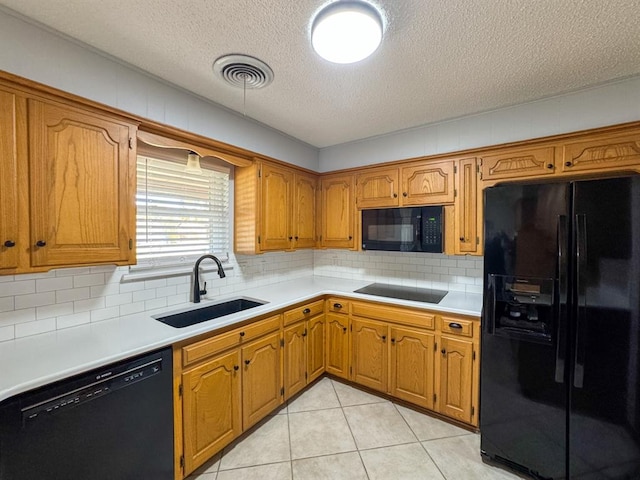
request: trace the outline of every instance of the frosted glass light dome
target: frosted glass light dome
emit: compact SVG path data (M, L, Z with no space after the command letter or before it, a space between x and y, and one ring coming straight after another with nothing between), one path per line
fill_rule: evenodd
M380 14L372 5L361 1L338 1L327 5L314 19L311 36L314 50L322 57L330 62L343 64L354 63L362 60L374 53L382 41L382 22Z

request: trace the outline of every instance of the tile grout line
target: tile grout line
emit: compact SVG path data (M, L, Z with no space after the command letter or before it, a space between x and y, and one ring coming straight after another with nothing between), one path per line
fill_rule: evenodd
M289 407L289 400L285 401L287 411L286 415L287 419L287 425L289 441L289 452L290 460L289 458L290 470L290 479L293 480L293 461L292 452L291 435L291 431Z
M367 480L371 480L365 463L362 457L357 441L344 411L344 406L342 406L342 403L333 383L333 380L331 380L332 387L336 395L341 406L341 411L351 434L359 457L365 473Z

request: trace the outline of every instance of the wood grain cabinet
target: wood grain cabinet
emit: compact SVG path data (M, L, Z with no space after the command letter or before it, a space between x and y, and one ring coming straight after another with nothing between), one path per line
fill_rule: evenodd
M348 175L329 175L321 177L321 199L320 246L326 248L337 248L354 249L356 245L355 220L354 176Z
M373 168L367 168L356 174L356 204L359 209L454 203L454 161L428 161L415 162L399 167Z
M16 269L18 265L18 249L27 249L26 245L22 245L18 235L18 179L17 174L18 170L17 155L17 112L16 95L9 91L0 90L0 271L4 269Z
M633 170L638 171L640 167L640 128L633 131L624 133L592 135L587 138L564 142L562 148L561 171L566 174Z
M437 412L463 422L474 425L478 424L477 409L479 398L479 327L478 323L470 319L454 316L442 316L439 323L441 335L439 339L438 354L438 379Z
M253 166L237 168L235 176L235 249L236 253L256 253L314 247L317 242L316 226L317 222L317 176L305 172L266 161L258 160Z
M176 473L178 477L186 476L241 434L276 408L283 402L282 389L282 374L281 315L278 314L230 331L194 342L175 346L176 358L174 367L181 387L175 400L176 438L178 457L182 456L184 469Z
M388 324L374 320L352 317L351 322L352 359L351 364L352 368L351 379L361 385L383 392L387 392L388 380L389 330Z
M343 300L333 299L327 299L327 305L325 342L326 348L326 372L341 378L349 379L349 326L348 303ZM340 305L339 310L345 313L334 313L336 310L334 304Z
M281 336L279 330L242 348L241 355L243 372L242 379L242 398L243 430L247 429L263 418L283 402L281 371Z
M390 384L389 393L393 396L423 407L433 409L434 405L434 366L435 336L433 332L400 326L390 326Z
M183 389L184 454L185 470L190 473L242 433L240 350L234 349L211 359L200 366L182 375Z
M31 195L31 265L36 266L57 266L79 264L106 263L124 264L135 263L135 207L134 202L136 161L134 145L136 136L136 126L74 108L30 99L28 105L30 187Z
M284 396L285 400L290 398L306 387L310 383L324 373L325 365L324 345L325 321L323 299L318 301L289 310L284 313L284 328L283 332L284 346Z
M529 178L541 178L553 175L556 171L556 149L552 146L545 147L517 148L511 148L485 154L480 156L482 180L486 182L495 180Z
M478 181L478 167L476 158L466 158L457 161L455 166L456 192L455 200L454 233L453 238L455 254L482 254L482 248L480 238L480 234L482 227L482 220L479 208Z

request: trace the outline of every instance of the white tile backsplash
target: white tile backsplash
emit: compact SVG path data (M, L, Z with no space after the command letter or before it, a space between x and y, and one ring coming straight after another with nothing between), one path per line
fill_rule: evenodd
M122 282L122 276L128 272L128 267L100 266L54 270L46 273L0 277L0 342L26 336L127 315L138 314L147 310L168 307L190 301L190 275L147 280ZM207 282L208 298L212 299L244 289L288 280L313 274L314 253L309 250L296 252L280 252L254 256L231 256L226 278L220 279L215 270L202 275L201 280Z

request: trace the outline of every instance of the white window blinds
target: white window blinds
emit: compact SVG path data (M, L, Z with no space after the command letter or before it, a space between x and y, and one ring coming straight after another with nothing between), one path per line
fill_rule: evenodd
M229 223L229 170L222 167L203 166L202 174L186 173L184 164L140 155L137 161L137 256L138 268L173 266L184 264L191 264L199 256L206 253L212 253L222 260L228 259L230 230Z

